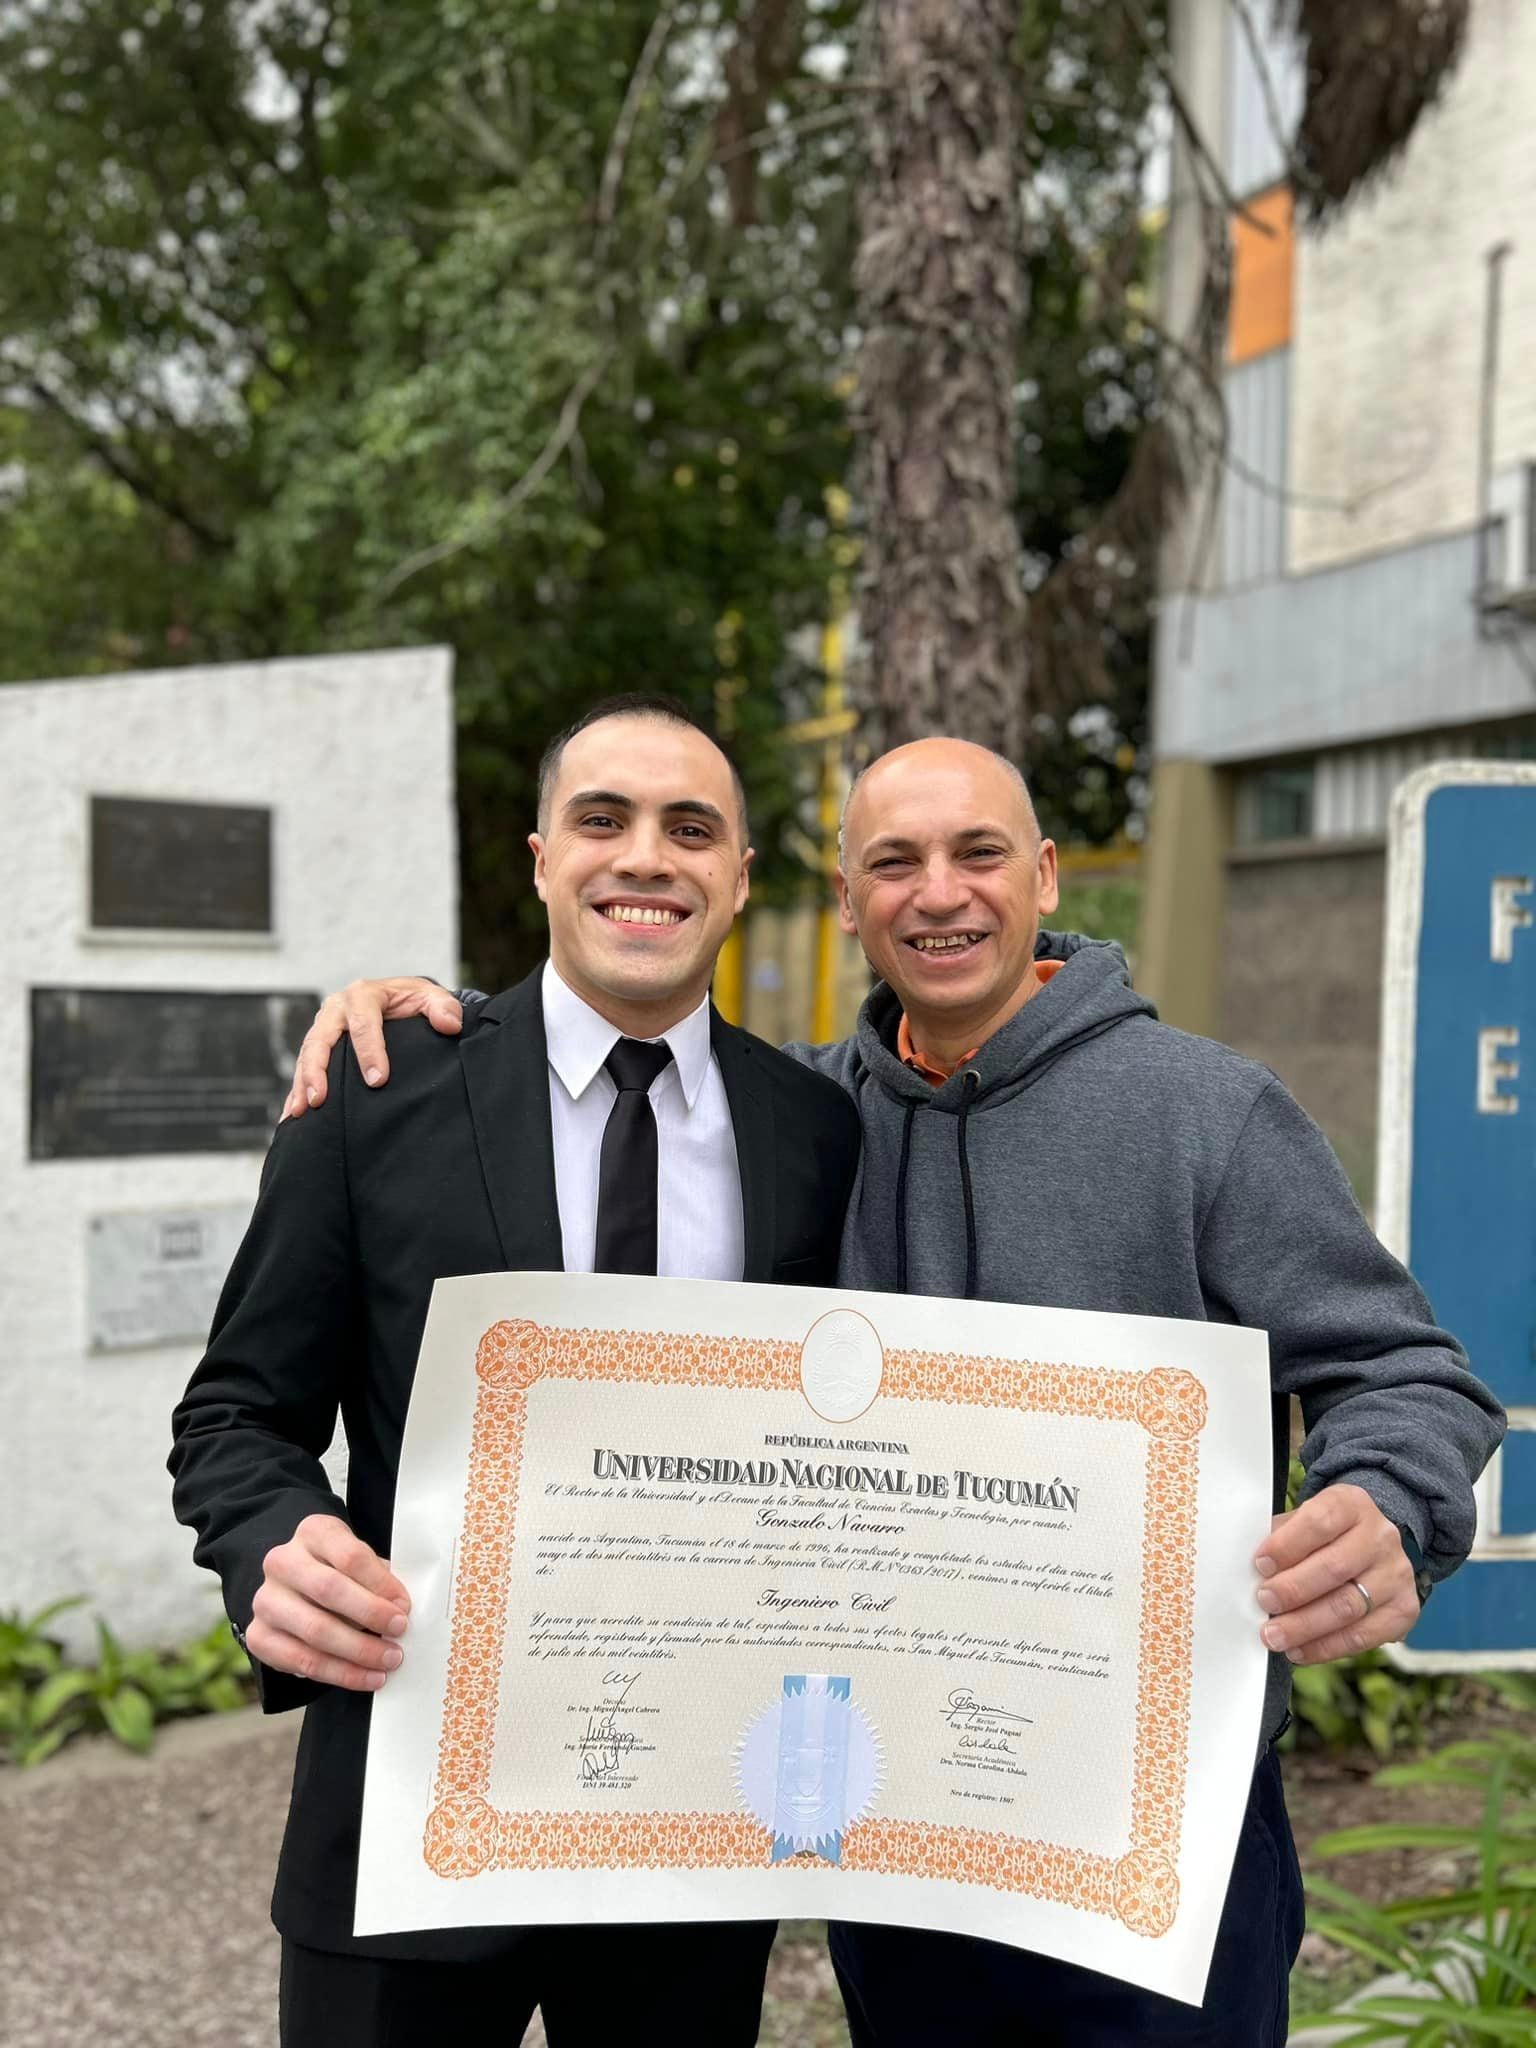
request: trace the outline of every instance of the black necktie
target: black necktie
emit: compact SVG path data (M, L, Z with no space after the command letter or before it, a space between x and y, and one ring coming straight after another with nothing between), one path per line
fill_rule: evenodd
M619 1092L610 1111L601 1144L594 1264L594 1271L654 1276L657 1269L658 1134L648 1090L673 1057L668 1045L619 1038L604 1063Z

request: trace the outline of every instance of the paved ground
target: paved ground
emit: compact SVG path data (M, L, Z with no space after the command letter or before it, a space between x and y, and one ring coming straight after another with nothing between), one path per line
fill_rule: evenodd
M275 2039L276 1945L266 1910L291 1773L297 1717L264 1723L254 1712L177 1724L163 1733L151 1758L140 1759L103 1740L80 1743L38 1770L0 1774L0 1956L0 2043L19 2048L269 2048Z
M0 1770L0 2048L274 2048L278 1944L266 1914L299 1725L296 1715L267 1720L250 1711L177 1724L162 1732L151 1758L137 1759L104 1739L80 1742L36 1771ZM807 1922L783 1926L770 1970L761 2048L847 2048L846 2028L820 1929ZM1363 1778L1352 1803L1341 1788L1339 1760L1290 1759L1292 1804L1303 1851L1319 1826L1383 1816ZM1381 1894L1433 1889L1447 1874L1438 1869L1406 1875L1393 1867ZM537 2022L523 2048L545 2048Z
M248 1712L173 1725L162 1733L150 1759L138 1759L103 1740L80 1743L36 1771L0 1771L0 2041L4 2048L273 2048L278 1950L266 1908L288 1791L299 1718ZM824 1949L813 1929L785 1928L772 1967L762 2041L776 2048L844 2048L847 2038ZM537 2025L525 2048L544 2048Z

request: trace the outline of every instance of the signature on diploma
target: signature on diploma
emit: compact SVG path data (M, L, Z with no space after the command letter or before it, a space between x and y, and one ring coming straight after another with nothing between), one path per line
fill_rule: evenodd
M1033 1725L1031 1717L980 1702L970 1688L960 1687L951 1691L942 1711L945 1724L958 1734L957 1750L982 1751L1011 1756L1016 1754L1013 1741L1024 1727Z
M586 1727L578 1743L581 1779L584 1784L600 1782L618 1774L637 1748L639 1739L635 1733L619 1726L617 1718L628 1702L630 1693L638 1679L639 1673L610 1672L604 1676L602 1704L588 1714Z

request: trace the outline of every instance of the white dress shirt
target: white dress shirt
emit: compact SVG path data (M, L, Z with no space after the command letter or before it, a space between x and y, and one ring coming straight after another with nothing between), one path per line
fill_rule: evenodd
M723 1081L711 1047L708 997L695 1011L661 1036L674 1055L648 1091L658 1133L658 1272L660 1276L736 1280L743 1278L744 1239L740 1177L734 1133ZM602 1138L617 1090L603 1063L622 1033L566 986L551 962L545 965L542 984L557 1197L566 1272L593 1271Z

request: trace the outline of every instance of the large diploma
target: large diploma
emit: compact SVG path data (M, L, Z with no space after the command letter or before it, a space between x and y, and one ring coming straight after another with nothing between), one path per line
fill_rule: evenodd
M404 1442L391 1559L414 1601L404 1663L373 1703L355 1917L358 1934L473 1924L824 1917L966 1932L1066 1959L1190 2002L1200 2002L1258 1745L1264 1673L1250 1557L1269 1525L1271 1460L1266 1337L1228 1326L907 1297L608 1276L501 1274L438 1282L430 1308Z

